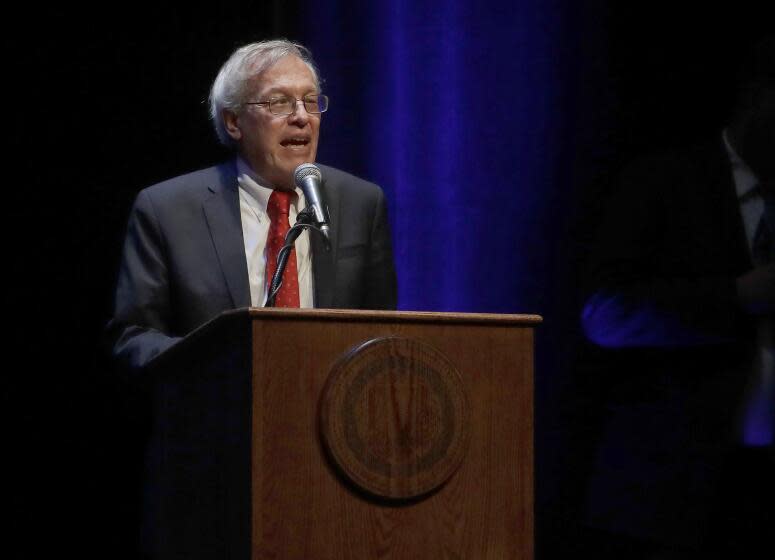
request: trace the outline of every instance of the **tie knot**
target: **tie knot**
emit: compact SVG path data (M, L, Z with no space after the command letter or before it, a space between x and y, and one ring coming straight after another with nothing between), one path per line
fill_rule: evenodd
M274 190L270 196L267 207L267 212L270 218L273 219L277 216L282 215L289 215L291 202L295 194L294 192L277 190Z

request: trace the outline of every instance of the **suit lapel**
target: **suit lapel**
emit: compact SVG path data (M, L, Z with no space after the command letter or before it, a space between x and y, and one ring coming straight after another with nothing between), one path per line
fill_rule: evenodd
M331 224L330 230L331 242L331 250L327 252L321 235L313 231L309 232L313 258L314 288L315 294L315 308L331 308L334 303L335 273L335 266L338 244L340 217L340 203L338 191L326 182L325 170L321 167L324 174L322 187L324 199L328 207Z
M220 166L220 184L210 186L211 196L204 201L203 208L213 242L234 308L250 307L250 290L241 221L238 187L234 162L230 162Z

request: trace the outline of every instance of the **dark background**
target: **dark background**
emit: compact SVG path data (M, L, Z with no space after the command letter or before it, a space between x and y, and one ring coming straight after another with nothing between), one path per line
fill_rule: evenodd
M390 202L403 309L542 313L546 321L539 331L536 377L538 558L544 542L573 537L583 496L586 453L594 439L592 416L585 422L584 409L589 403L579 384L595 373L595 351L583 343L577 322L581 273L589 239L617 169L635 154L686 143L720 132L732 100L732 79L739 56L769 21L754 3L735 3L736 12L675 3L635 10L613 1L494 2L471 8L461 2L327 3L296 0L185 9L28 9L9 21L7 104L10 179L3 231L7 257L5 307L11 309L5 372L9 443L11 533L33 558L45 547L86 557L134 557L143 434L126 387L114 373L102 343L102 328L108 320L126 217L136 192L152 183L224 160L208 120L206 101L211 80L235 46L281 35L311 46L333 100L324 125L319 159L381 183ZM497 283L482 294L474 270L484 265ZM420 215L433 229L407 230L408 216Z

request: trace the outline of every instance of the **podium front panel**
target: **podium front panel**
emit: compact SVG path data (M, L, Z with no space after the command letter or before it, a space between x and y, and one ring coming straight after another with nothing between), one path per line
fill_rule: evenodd
M473 315L340 312L289 312L251 310L252 338L251 481L251 558L363 559L368 558L533 558L533 328L540 319ZM459 372L468 407L468 438L464 455L449 478L426 494L396 500L364 491L338 468L321 440L320 405L327 382L342 358L366 342L384 337L415 341L436 350Z

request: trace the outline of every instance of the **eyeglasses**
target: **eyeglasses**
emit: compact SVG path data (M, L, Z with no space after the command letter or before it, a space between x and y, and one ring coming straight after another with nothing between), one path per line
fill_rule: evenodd
M327 111L329 98L323 94L307 94L300 100L290 96L280 96L271 98L267 101L251 102L243 103L246 105L268 105L270 112L275 115L282 116L287 116L293 114L299 101L303 102L306 111L311 114L319 114Z

